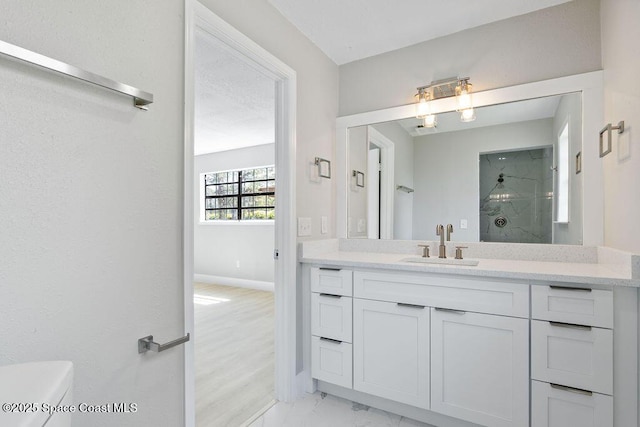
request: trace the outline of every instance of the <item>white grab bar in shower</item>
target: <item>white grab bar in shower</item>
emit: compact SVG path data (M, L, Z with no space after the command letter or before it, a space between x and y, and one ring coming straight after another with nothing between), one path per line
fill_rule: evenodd
M125 94L133 97L135 107L140 109L147 110L147 105L153 103L153 94L141 90L136 88L101 76L37 53L0 40L0 53L7 56L50 70L64 74L105 88Z

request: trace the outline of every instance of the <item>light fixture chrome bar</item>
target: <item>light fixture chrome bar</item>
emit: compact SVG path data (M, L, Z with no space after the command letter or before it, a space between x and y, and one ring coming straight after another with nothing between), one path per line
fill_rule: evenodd
M0 53L7 56L53 71L88 82L133 97L135 107L140 109L147 110L147 105L153 103L153 94L141 90L136 88L101 76L37 53L0 40Z

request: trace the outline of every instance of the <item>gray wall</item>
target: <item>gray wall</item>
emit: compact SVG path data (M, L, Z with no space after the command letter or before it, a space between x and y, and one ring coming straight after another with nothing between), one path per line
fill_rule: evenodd
M625 120L626 132L621 135L613 134L613 152L603 159L605 194L605 244L616 248L640 253L640 227L636 226L640 204L640 192L637 187L640 182L640 116L640 86L628 83L635 81L640 73L640 25L640 2L628 0L602 0L602 28L603 61L605 78L605 114L604 123L616 124L621 120Z
M341 116L411 103L415 101L416 88L432 81L453 76L471 77L474 91L491 89L597 70L601 69L599 0L579 0L509 19L489 24L340 66L340 85L339 112ZM629 46L633 50L638 48Z
M413 211L413 240L436 240L435 225L451 223L454 227L452 241L471 242L479 240L479 154L519 148L537 147L552 144L551 129L551 118L524 122L430 135L414 138L414 183L415 187ZM461 218L468 220L468 227L465 231L459 227Z
M273 258L274 242L274 221L260 222L200 222L201 200L201 174L211 172L273 165L275 160L275 144L267 144L258 146L203 155L195 157L194 178L195 221L194 232L194 270L195 274L268 282L274 282L274 262Z

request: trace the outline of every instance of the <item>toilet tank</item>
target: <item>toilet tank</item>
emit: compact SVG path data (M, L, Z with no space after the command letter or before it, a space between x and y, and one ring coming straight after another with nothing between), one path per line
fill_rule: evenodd
M73 364L68 361L46 361L0 366L0 402L3 406L0 412L0 426L25 427L57 427L69 427L71 423L71 418L73 406L72 392L73 374Z

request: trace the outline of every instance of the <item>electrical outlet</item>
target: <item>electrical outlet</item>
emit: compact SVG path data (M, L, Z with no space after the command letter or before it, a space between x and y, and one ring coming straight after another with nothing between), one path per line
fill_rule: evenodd
M322 216L321 219L321 234L327 234L328 232L328 217L324 216Z
M468 228L468 224L467 219L461 219L460 222L460 229L466 229Z
M366 224L365 219L361 218L359 218L357 222L357 232L360 233L365 232L366 230Z
M240 268L240 261L238 260L236 260L236 268Z
M299 217L298 220L298 236L302 237L303 236L311 236L312 234L312 225L311 218L305 217Z

